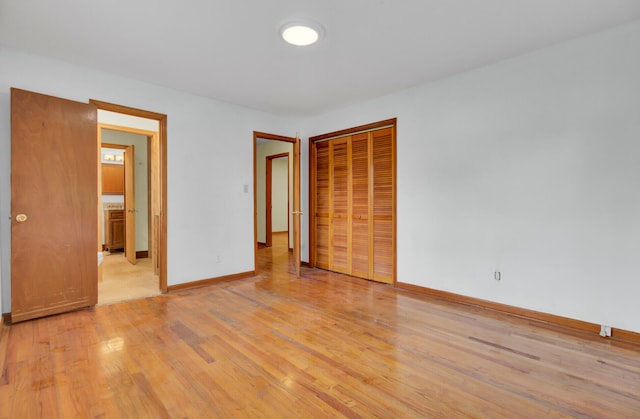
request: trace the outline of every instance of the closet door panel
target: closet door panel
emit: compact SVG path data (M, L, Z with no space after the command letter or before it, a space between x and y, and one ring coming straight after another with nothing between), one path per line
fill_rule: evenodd
M330 206L331 199L330 182L329 143L318 143L316 146L316 183L315 248L316 266L323 269L329 269L329 248L330 238L329 234Z
M370 279L369 252L370 223L369 174L369 133L365 133L352 136L351 147L351 202L352 206L351 219L351 274L363 278Z
M373 206L373 229L372 233L373 251L373 279L392 284L394 275L394 209L394 156L393 131L389 128L372 132Z
M312 178L315 189L314 243L315 266L321 268L387 283L393 283L395 276L395 198L395 127L377 129L327 140L315 142L312 151L313 171Z
M347 139L339 139L331 142L331 154L332 158L331 165L332 214L331 237L331 269L337 272L345 273L349 273L348 264L348 218L349 198L348 191L349 175Z

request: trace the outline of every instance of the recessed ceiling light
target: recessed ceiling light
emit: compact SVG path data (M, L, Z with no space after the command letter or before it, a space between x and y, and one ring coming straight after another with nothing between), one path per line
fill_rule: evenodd
M301 22L291 22L286 24L281 27L280 32L281 37L288 43L295 46L308 46L317 42L323 34L322 28L318 24L307 22Z

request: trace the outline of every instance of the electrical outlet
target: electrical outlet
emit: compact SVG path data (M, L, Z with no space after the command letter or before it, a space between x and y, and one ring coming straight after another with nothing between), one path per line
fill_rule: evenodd
M610 326L602 325L601 326L600 336L605 337L611 337L612 333L612 329Z
M501 272L497 270L495 271L494 272L494 279L497 281L501 281Z
M221 256L219 255L217 255L216 259L216 263L221 263Z

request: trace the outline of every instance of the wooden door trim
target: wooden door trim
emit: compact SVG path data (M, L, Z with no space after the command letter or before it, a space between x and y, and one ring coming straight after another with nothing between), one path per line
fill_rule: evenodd
M125 257L129 263L136 265L136 222L135 209L136 205L135 200L135 145L131 144L126 147L124 155L124 175L125 180L124 197L125 237Z
M164 293L168 292L167 285L167 156L168 152L167 147L167 115L97 100L92 99L88 102L95 104L98 109L140 117L158 121L158 143L159 165L160 177L159 175L160 191L159 242L158 246L159 250L159 282L160 290ZM129 132L140 131L145 131L131 128Z
M255 131L254 132L254 144L256 144L255 140L259 139L270 140L281 141L286 142L293 143L297 142L295 137L289 137L273 134L263 132Z
M317 179L316 167L317 161L317 149L314 142L312 142L310 137L308 144L309 149L308 153L309 157L309 177L308 175L309 182L308 186L309 196L309 227L308 225L309 233L309 259L308 263L309 267L316 267L315 237L316 233L315 227L311 224L316 224L316 204L315 187Z
M397 117L389 119L367 124L332 132L311 137L309 137L309 142L310 144L331 139L352 135L359 133L376 130L381 128L393 126L395 131L397 123Z
M365 132L369 132L388 127L392 129L393 142L392 159L392 174L393 178L392 193L392 199L393 203L392 212L393 223L392 228L393 272L393 284L395 285L397 281L397 186L397 165L396 161L397 153L397 117L328 133L315 136L309 137L309 201L310 205L309 212L309 267L316 267L315 247L316 243L315 221L316 213L315 209L316 203L315 195L316 191L316 144L322 142Z
M296 144L297 138L293 137L289 137L257 131L253 131L253 184L254 226L254 272L257 272L258 262L258 225L257 202L257 140L260 139L280 141Z
M296 278L301 278L301 218L302 214L301 207L301 190L300 183L301 175L300 171L301 161L301 141L298 134L296 134L296 140L293 146L293 185L294 193L292 213L294 214L293 219L294 244L293 249Z
M106 143L101 142L101 148L106 148L121 149L125 150L127 146L118 144ZM101 125L103 124L98 124L99 129L100 128L104 128L105 127Z

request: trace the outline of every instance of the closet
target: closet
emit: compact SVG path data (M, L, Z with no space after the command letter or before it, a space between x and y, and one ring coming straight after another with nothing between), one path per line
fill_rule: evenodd
M393 283L395 275L395 119L347 130L346 134L325 138L331 134L310 138L311 174L311 242L310 263L316 267L380 282Z

